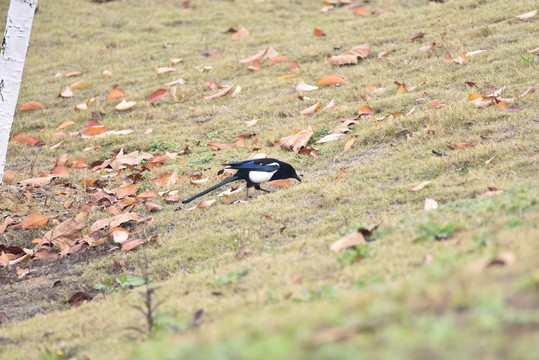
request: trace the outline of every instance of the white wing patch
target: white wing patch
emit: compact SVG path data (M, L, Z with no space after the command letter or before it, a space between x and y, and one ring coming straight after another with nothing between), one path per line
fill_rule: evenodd
M271 172L259 171L250 171L249 174L249 180L253 183L258 184L263 183L269 181L277 170Z

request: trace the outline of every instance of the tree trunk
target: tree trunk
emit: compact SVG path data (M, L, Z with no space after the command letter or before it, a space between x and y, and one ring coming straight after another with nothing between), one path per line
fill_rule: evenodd
M35 11L37 4L37 0L11 0L7 18L6 28L0 51L0 185L2 180L7 152L8 143L19 93L26 54L28 47L32 24Z

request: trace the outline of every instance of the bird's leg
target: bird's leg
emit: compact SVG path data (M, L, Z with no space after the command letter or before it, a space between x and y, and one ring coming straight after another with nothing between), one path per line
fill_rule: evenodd
M270 193L270 191L265 189L262 189L259 184L257 185L255 185L255 189L258 190L264 191L265 192Z
M246 200L247 202L249 197L248 196L248 192L249 186L247 186L246 189Z

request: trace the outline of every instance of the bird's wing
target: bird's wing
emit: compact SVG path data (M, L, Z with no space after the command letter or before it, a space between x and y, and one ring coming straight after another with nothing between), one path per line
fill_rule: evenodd
M231 169L238 169L238 170L242 169L252 171L258 171L273 172L278 170L280 166L277 162L266 164L262 162L255 160L244 160L246 161L241 161L229 164L225 164Z

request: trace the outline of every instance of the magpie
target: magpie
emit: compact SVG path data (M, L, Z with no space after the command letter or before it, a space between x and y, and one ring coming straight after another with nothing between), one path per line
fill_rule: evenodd
M249 188L254 186L255 190L260 190L266 192L271 192L261 188L260 184L265 182L282 179L294 178L301 182L300 178L296 173L295 169L290 164L271 158L260 158L262 159L246 160L223 165L230 169L234 169L238 171L235 174L229 178L190 198L181 203L188 203L199 197L204 195L224 185L237 180L244 180L247 182L246 199L248 201L248 192Z

